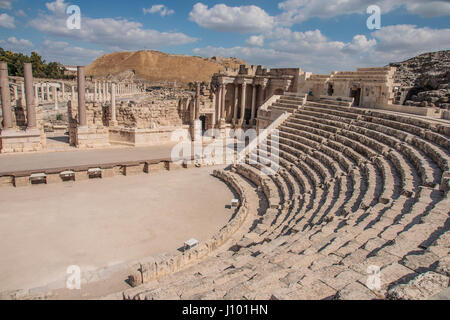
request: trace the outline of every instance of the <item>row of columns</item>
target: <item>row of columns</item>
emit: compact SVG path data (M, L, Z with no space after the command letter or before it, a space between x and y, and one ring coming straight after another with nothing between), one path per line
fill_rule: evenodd
M32 66L31 63L24 63L24 78L23 91L22 92L24 96L27 113L27 129L34 129L37 127L37 123L35 105L35 100L33 86ZM0 87L1 85L0 94L2 103L3 125L3 129L6 130L13 129L11 102L7 64L6 62L0 62Z
M264 102L265 97L266 85L264 84L260 85L256 84L248 84L244 82L240 86L240 95L239 92L239 84L234 84L234 98L232 103L233 125L237 126L242 127L245 117L245 111L247 104L247 86L252 86L251 111L251 122L253 123L256 117L257 107L261 106ZM218 90L215 95L217 120L218 118L221 123L225 123L225 99L227 92L227 85L223 83L219 85ZM239 119L237 119L239 108L240 110L240 115ZM239 100L239 96L241 97L240 102L240 107L238 104Z
M139 94L145 92L145 88L143 91L137 84L133 83L119 83L113 87L111 83L107 81L94 81L94 90L92 98L94 102L106 102L112 100L112 93L113 91L116 97Z
M36 128L37 124L35 107L38 100L36 96L36 86L33 85L32 67L30 63L24 63L24 78L23 89L25 102L27 110L27 128ZM3 129L5 130L14 128L12 115L11 102L7 64L6 62L0 62L0 93L3 118ZM78 120L80 127L87 126L86 109L86 92L85 71L84 67L80 66L76 68L78 73L77 82L78 114ZM111 100L111 121L116 122L116 96L121 94L137 92L137 85L130 85L129 88L122 84L118 84L112 83L110 96ZM72 86L70 99L75 103L75 86ZM56 86L53 90L54 99L57 101ZM108 88L108 84L104 83L104 89Z
M65 90L67 85L63 82L59 83L60 89L58 92L58 87L49 82L40 82L34 84L34 98L38 104L51 103L55 103L55 109L58 109L58 101L62 102L72 100L72 101L76 99L75 90L75 86L71 84L71 92L66 94ZM111 83L104 81L94 81L94 94L89 96L93 101L100 102L106 102L111 100ZM115 86L115 95L118 96L138 94L143 92L141 88L139 88L137 84L131 84L120 83ZM16 107L19 100L21 106L25 106L25 86L23 81L22 83L12 85L13 88L15 105Z
M60 83L60 90L58 93L57 87L48 82L38 82L33 84L34 90L34 98L37 104L51 103L55 103L55 109L58 109L58 101L67 101L72 100L74 93L74 86L72 86L72 96L70 93L66 94L65 89L65 83L63 82ZM21 107L25 105L25 86L24 82L17 84L12 84L13 91L14 95L15 107L20 102ZM18 96L20 91L20 97Z

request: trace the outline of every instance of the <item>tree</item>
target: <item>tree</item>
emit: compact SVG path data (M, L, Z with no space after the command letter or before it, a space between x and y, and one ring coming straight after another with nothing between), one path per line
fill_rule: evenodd
M15 53L11 51L6 51L0 47L0 61L4 61L8 63L8 71L10 76L16 76L23 77L23 71L24 63L31 63L33 70L33 76L37 78L67 79L74 78L64 74L65 68L58 63L54 62L47 64L38 53L32 52L30 56L25 55L21 53Z

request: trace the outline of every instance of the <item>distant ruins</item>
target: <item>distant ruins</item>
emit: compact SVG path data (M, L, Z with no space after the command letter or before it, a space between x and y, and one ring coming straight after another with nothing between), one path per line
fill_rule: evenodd
M95 148L118 144L137 146L153 145L170 142L171 133L178 129L186 129L193 138L195 123L204 131L216 128L223 135L225 129L252 128L264 129L284 111L289 111L277 99L284 94L308 95L311 100L327 96L351 102L354 107L395 111L441 118L448 118L448 111L394 104L399 87L394 81L395 67L375 68L362 68L354 72L334 72L329 75L316 75L305 72L298 68L276 69L265 69L261 66L242 67L237 71L227 70L212 77L210 85L202 86L198 82L196 92L174 90L166 96L167 90L161 89L161 94L148 92L142 83L131 81L118 82L103 80L89 81L83 78L78 83L37 79L16 77L7 77L4 68L2 72L4 84L9 83L10 90L3 90L3 98L6 103L2 104L5 125L0 139L2 143L1 153L46 150L44 108L49 111L49 105L54 105L50 110L55 115L63 112L68 119L69 145L80 148ZM85 68L79 67L81 73ZM80 109L83 113L77 116Z

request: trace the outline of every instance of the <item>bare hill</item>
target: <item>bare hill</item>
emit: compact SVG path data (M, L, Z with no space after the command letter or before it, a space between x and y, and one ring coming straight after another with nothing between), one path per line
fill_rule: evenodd
M226 68L239 69L239 65L246 64L244 61L234 58L225 58L219 57L205 58L193 56L177 55L172 55L156 51L138 51L136 52L120 52L103 55L97 59L87 67L85 74L98 77L115 77L115 76L128 78L133 75L136 79L152 81L177 81L185 84L195 81L210 81L212 75Z

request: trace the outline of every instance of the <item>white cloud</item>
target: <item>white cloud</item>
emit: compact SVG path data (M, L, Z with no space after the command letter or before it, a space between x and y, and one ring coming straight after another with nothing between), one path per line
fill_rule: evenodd
M41 14L35 19L29 22L31 26L44 33L90 43L97 45L104 45L119 50L155 49L160 47L186 44L195 42L197 39L188 36L182 33L166 32L161 32L156 30L144 29L141 23L130 21L126 19L103 18L97 19L84 16L81 22L81 30L71 30L66 27L66 21L67 17L64 12L67 5L63 0L56 0L55 2L47 3L46 6L52 12L49 14Z
M12 8L12 2L16 1L14 0L0 0L0 9L8 9L8 10Z
M427 27L419 28L413 25L395 25L385 27L372 33L372 36L376 39L378 44L375 48L378 54L384 55L394 58L405 58L423 53L441 50L445 50L450 48L450 29L432 29Z
M16 28L15 27L15 18L5 13L1 13L3 14L0 14L0 27L12 29Z
M404 2L409 13L417 14L422 17L434 17L441 16L450 15L450 3L448 0L444 1L417 1L419 0L414 1Z
M18 39L15 37L11 37L6 40L0 40L0 45L6 49L9 50L22 52L27 50L33 47L33 43L30 41L26 39Z
M293 32L285 29L282 39L278 35L276 40L270 43L270 46L275 49L293 53L302 52L308 52L315 55L330 55L344 48L345 43L337 41L330 41L322 34L320 30L316 30L303 32Z
M270 67L299 67L304 70L316 73L329 73L335 70L353 70L359 67L369 67L384 66L391 62L401 61L425 52L450 49L450 29L439 29L421 28L411 25L398 25L385 27L372 33L369 38L364 35L355 35L351 42L332 41L326 37L318 30L302 32L294 32L286 28L279 28L264 35L268 46L264 48L245 46L239 46L230 48L214 47L196 48L193 53L203 56L234 56L245 60L251 64L260 64Z
M261 35L257 36L251 36L246 42L248 45L253 46L263 46L264 44L264 35Z
M154 14L158 13L163 17L165 16L174 14L175 12L174 10L170 9L164 5L160 4L156 4L158 5L153 5L150 9L143 8L143 9L144 14L150 13L148 14Z
M46 5L47 9L55 14L60 15L61 15L65 14L66 6L67 8L67 3L64 2L64 0L55 0L57 1L45 3L47 4Z
M344 52L351 53L357 53L366 52L373 49L377 44L377 43L376 39L367 39L366 36L362 35L355 35L351 43L346 44L343 49Z
M39 49L39 53L48 61L55 61L71 65L81 65L88 64L106 52L99 50L93 50L75 46L71 46L69 43L60 41L47 40L42 43Z
M16 16L21 17L27 17L27 15L24 11L20 9L20 10L15 11Z
M249 6L231 7L224 4L218 4L210 8L206 5L202 3L196 3L189 15L189 19L197 24L201 27L217 31L230 31L242 33L257 32L267 31L274 27L275 23L275 18L266 13L264 10L259 7L253 5Z
M418 0L399 0L395 1L389 0L317 0L312 1L306 0L286 0L278 4L279 9L284 12L276 18L278 23L285 25L290 25L303 22L314 17L323 18L328 18L350 14L366 14L367 8L371 5L378 5L381 9L383 13L386 13L403 6L410 13L416 14L425 17L444 16L450 14L450 4L448 0L435 1L435 0L428 1Z

